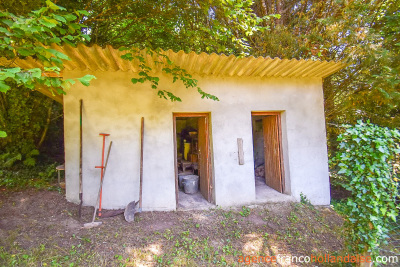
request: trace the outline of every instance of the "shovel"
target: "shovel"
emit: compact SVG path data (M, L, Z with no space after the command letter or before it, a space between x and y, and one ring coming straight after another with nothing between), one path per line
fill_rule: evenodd
M102 192L102 187L106 171L108 161L112 144L112 141L111 141L109 146L106 160L104 168L103 177L101 180L99 188L98 197L95 206L92 222L84 224L84 228L92 228L98 226L102 224L102 222L95 222L96 213L97 211L97 206L99 205L101 190Z
M143 149L144 129L144 119L142 116L141 121L141 145L140 166L140 184L139 197L139 201L133 201L128 204L125 210L124 215L126 222L130 222L134 221L134 217L135 213L139 213L142 212L142 193L143 173ZM139 207L137 207L137 206L139 202Z
M125 219L127 222L131 222L134 221L134 217L135 213L140 212L138 208L137 207L137 203L138 205L139 201L135 202L136 201L133 201L129 203L125 209L124 214Z

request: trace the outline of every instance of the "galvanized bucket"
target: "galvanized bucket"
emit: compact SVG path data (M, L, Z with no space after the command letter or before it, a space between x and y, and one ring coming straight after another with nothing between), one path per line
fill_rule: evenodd
M183 186L182 182L184 178L190 175L194 175L193 174L192 172L185 172L178 174L178 182L179 188L183 188Z
M187 175L187 176L183 178L182 182L185 194L193 194L197 192L198 192L199 184L199 176L197 175Z

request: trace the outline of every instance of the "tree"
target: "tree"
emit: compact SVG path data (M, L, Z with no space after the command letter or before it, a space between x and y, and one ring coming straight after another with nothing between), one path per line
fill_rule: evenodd
M179 97L175 96L172 91L158 88L158 78L149 75L151 69L140 52L144 48L149 55L156 52L158 56L165 57L165 61L157 62L163 66L162 70L172 77L173 82L181 80L187 88L195 87L202 97L217 100L217 98L202 91L197 85L197 81L189 74L174 64L159 51L167 49L202 52L214 52L241 55L247 55L251 49L247 37L258 31L264 31L267 27L259 26L261 22L270 18L270 16L258 17L250 8L254 1L249 0L243 1L236 0L190 1L177 0L137 1L120 0L116 1L78 1L64 0L58 2L66 7L72 12L71 8L81 8L87 11L75 11L79 15L85 15L81 20L75 16L67 16L67 23L75 22L70 25L76 32L80 30L87 33L84 37L90 35L92 40L89 44L95 43L99 45L109 44L127 51L123 59L130 60L137 59L141 61L138 79L132 79L133 83L140 82L150 82L153 89L157 89L157 93L160 97L167 98L173 101L180 101ZM87 27L82 27L79 23L84 21ZM52 4L53 9L64 9ZM70 41L69 38L62 38L62 41ZM17 1L24 4L26 1ZM46 1L47 5L52 2ZM57 20L57 16L52 18Z
M1 63L0 70L0 92L6 93L13 86L18 86L22 85L32 90L36 85L46 86L50 91L60 93L65 93L64 89L69 88L75 81L71 79L67 80L63 80L53 75L57 76L63 68L63 60L70 60L67 56L60 52L50 47L53 44L60 44L65 43L73 45L77 42L91 39L88 35L81 33L82 25L74 22L80 16L88 14L86 11L76 11L76 15L65 12L64 8L57 6L50 1L46 1L47 6L32 12L25 16L17 16L8 12L1 12L0 31L2 34L0 41L0 51L6 60ZM13 62L18 58L23 59L27 57L32 57L43 64L43 68L22 69L19 67L13 67ZM90 80L94 78L93 76L87 76L77 79L86 86Z
M6 93L0 93L0 118L1 124L5 126L8 136L0 139L0 158L4 158L10 164L5 164L11 166L13 161L8 161L13 158L24 161L24 165L34 165L36 156L38 156L39 152L46 148L47 143L44 143L46 137L50 137L50 140L56 140L51 144L52 148L50 155L57 155L56 150L57 146L55 144L63 134L53 127L57 122L58 117L62 119L62 106L58 103L39 92L21 86L13 88ZM3 155L4 152L7 156Z
M270 16L260 17L253 13L251 7L254 1L248 0L212 0L208 1L178 0L132 1L127 0L107 1L92 0L87 2L63 0L58 3L69 9L78 7L87 11L91 14L85 19L85 23L90 30L91 42L100 45L110 44L116 47L129 47L133 46L140 49L148 48L154 50L160 48L164 50L171 49L175 51L183 50L187 52L193 51L198 52L210 52L241 55L249 54L251 47L248 41L248 37L258 31L266 29L260 24Z
M0 125L2 129L8 128L15 136L4 139L1 146L7 151L17 149L30 159L39 153L32 144L32 137L25 136L21 139L18 139L19 134L16 134L19 129L15 125L15 111L20 110L21 106L16 106L11 104L6 100L7 92L12 88L18 88L22 91L24 87L32 90L38 86L42 86L54 93L64 94L71 84L75 83L74 79L63 80L56 76L63 70L63 60L70 60L67 56L51 48L50 45L66 43L73 45L78 42L91 39L80 31L83 26L74 21L88 13L85 11L77 11L73 13L66 12L65 9L54 4L50 1L46 1L47 6L35 11L31 12L25 16L15 15L9 12L0 11L0 52L3 57L0 63L0 98L1 102ZM35 59L43 65L43 69L37 68L23 69L14 65L15 59L23 59L27 57L31 57ZM95 77L91 75L87 75L76 79L85 85L89 85L90 80ZM8 146L11 140L25 145ZM7 137L6 131L0 131L0 137ZM40 146L43 141L39 140L37 146ZM19 101L20 105L27 101ZM34 160L28 160L32 165ZM20 97L26 97L24 94ZM30 129L32 132L36 129Z
M276 1L256 0L253 9L260 16L273 13L279 13L282 18L274 20L268 33L255 33L250 39L255 55L287 58L333 60L340 60L348 63L348 67L324 80L325 111L330 150L334 150L336 145L336 138L340 131L340 125L344 123L355 123L360 119L368 119L377 124L385 126L400 127L399 98L400 89L399 80L400 53L399 38L399 0L347 1L284 0Z
M290 0L269 1L265 0L219 0L203 1L171 0L137 1L119 0L115 1L105 0L58 0L57 4L64 6L71 13L77 8L88 12L80 19L76 18L75 23L86 23L81 30L91 37L89 44L110 45L127 49L125 59L130 60L143 58L137 51L147 48L149 53L159 53L160 49L232 54L239 56L247 55L305 59L340 60L348 62L349 67L324 80L325 109L330 150L334 149L341 123L354 123L359 119L369 118L376 124L393 127L400 127L399 92L399 68L400 64L399 49L399 0L342 1ZM148 82L159 96L179 102L179 96L174 96L172 88L158 88L158 77L153 77L144 58L139 76L133 78L132 82ZM202 97L215 98L199 89L197 81L184 71L165 58L162 68L170 75L173 81L182 81L188 87L192 87L198 90ZM10 0L14 5L0 4L0 8L19 11L23 15L30 8L36 8L45 1Z
M149 82L160 97L174 101L182 101L179 97L174 94L172 88L158 88L158 78L150 75L151 69L140 52L144 49L150 54L156 53L160 57L166 58L157 64L162 64L162 71L172 78L172 82L181 81L188 88L196 88L202 98L217 100L215 96L208 94L201 89L189 73L177 66L162 54L161 50L207 52L234 54L239 56L248 55L252 50L247 38L258 31L263 31L268 28L260 25L263 20L269 19L269 16L259 17L251 11L252 0L221 0L203 1L171 0L139 1L120 0L116 1L92 1L81 2L79 7L88 11L89 15L85 19L91 39L91 44L104 45L109 44L127 51L123 58L127 60L137 59L141 62L140 66L139 77L132 79L132 83L143 82ZM74 7L77 3L73 1L59 1L67 7Z
M162 71L170 76L173 82L180 81L188 88L196 88L202 98L218 100L218 98L203 91L189 73L177 66L161 52L167 49L202 52L223 52L228 54L247 55L251 48L248 42L248 37L256 32L265 30L267 27L260 26L261 21L270 17L261 18L255 15L250 8L252 1L229 0L225 1L185 1L181 0L133 1L122 0L114 1L85 1L63 0L56 3L67 7L65 9L46 0L47 7L40 8L45 1L35 1L11 0L12 5L0 3L2 20L0 32L5 37L0 44L0 51L7 54L7 65L15 58L34 57L43 62L44 70L37 69L23 70L19 68L12 68L8 65L1 66L0 87L3 93L13 87L24 86L32 89L39 84L46 86L55 93L64 93L73 80L62 80L53 77L43 76L43 73L52 72L56 74L62 70L62 61L67 60L66 56L46 46L51 44L74 43L84 41L89 45L95 43L101 45L110 44L125 51L124 59L131 60L136 59L140 61L139 77L132 78L132 84L148 82L160 97L174 101L181 101L170 88L158 88L159 77L151 75L151 69L142 53L155 54L164 58L156 64L162 64ZM6 127L6 122L10 125L10 113L5 111L5 107L10 105L3 105L1 112L3 116L2 127ZM79 80L87 85L92 76L85 76ZM3 103L12 98L2 93ZM27 13L30 8L39 8L39 10ZM29 102L12 99L20 104ZM20 14L15 16L12 12ZM8 120L3 118L8 115ZM21 113L24 109L18 109Z

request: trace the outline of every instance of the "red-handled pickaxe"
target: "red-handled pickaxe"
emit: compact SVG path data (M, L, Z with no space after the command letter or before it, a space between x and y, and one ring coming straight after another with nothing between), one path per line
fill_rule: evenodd
M105 137L110 135L111 134L101 133L98 135L103 136L103 142L102 153L102 157L101 166L95 166L95 168L101 168L101 179L100 183L103 179L104 171L104 160L105 142ZM101 212L102 194L102 187L100 190L100 198L99 203L98 216L101 217Z

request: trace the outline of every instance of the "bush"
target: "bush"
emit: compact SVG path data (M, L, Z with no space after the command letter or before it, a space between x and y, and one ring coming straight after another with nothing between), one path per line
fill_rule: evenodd
M58 189L57 183L57 174L55 169L58 163L54 163L52 164L39 164L34 167L28 167L21 164L8 168L0 170L0 187L4 187L10 190L22 190L32 188L40 189L53 190Z
M6 93L0 93L0 99L3 105L0 105L0 129L7 132L6 138L0 138L0 162L7 158L10 162L9 167L15 163L22 163L26 166L34 166L38 159L39 154L44 152L49 157L51 161L58 161L63 162L62 158L55 159L57 153L63 153L63 148L58 144L63 142L62 111L62 105L58 103L38 92L32 91L26 88L16 87Z

